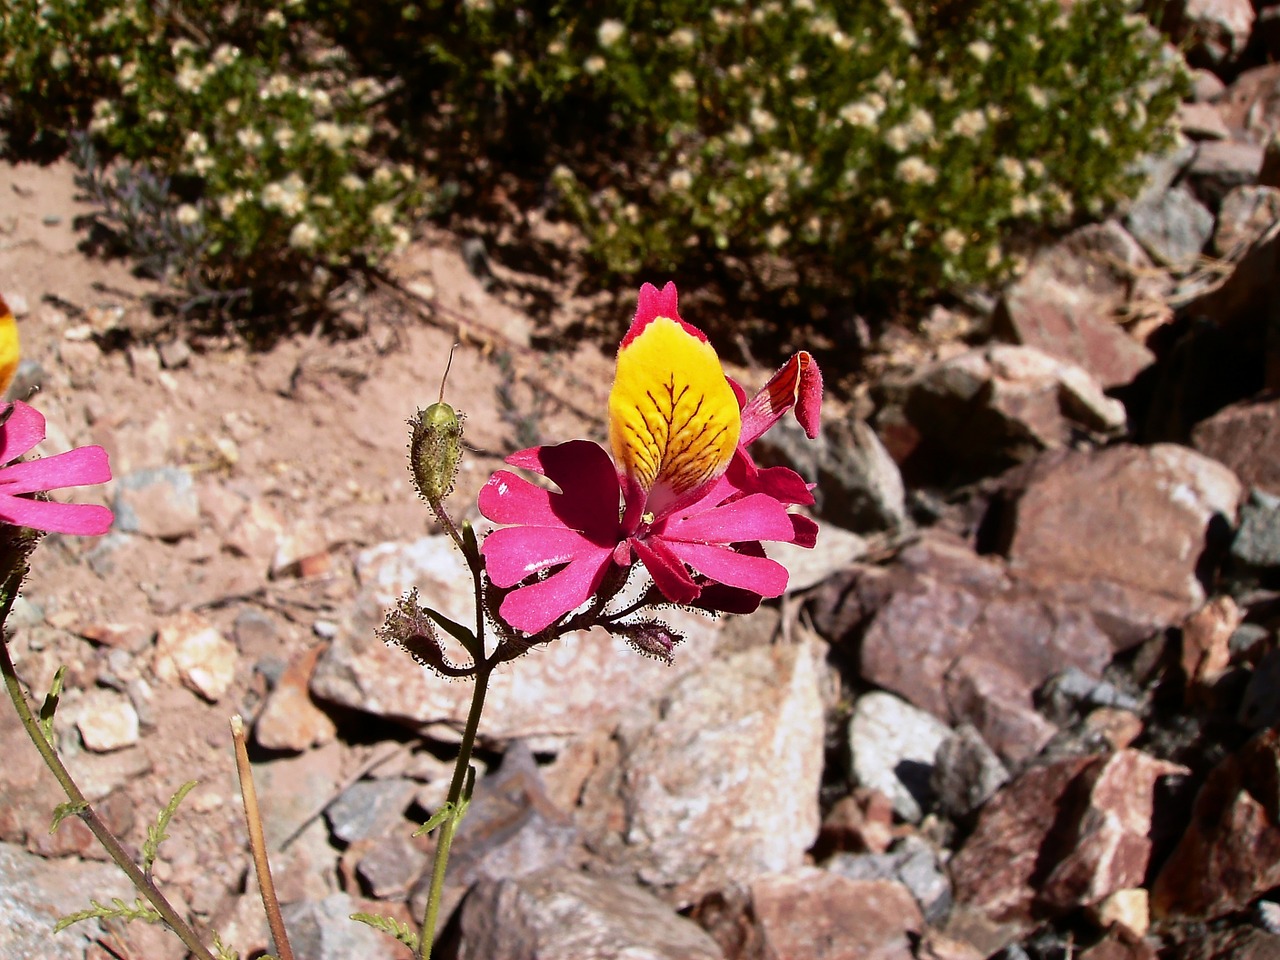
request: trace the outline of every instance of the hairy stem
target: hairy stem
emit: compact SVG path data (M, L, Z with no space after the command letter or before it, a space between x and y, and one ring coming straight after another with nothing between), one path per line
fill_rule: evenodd
M236 763L253 861L255 866L261 898L271 934L280 960L294 960L292 949L288 939L274 885L267 853L262 822L246 746L243 720L238 714L230 719Z
M149 901L165 922L198 960L215 960L191 928L138 865L132 860L119 841L102 821L61 761L53 747L45 737L21 687L4 637L0 635L0 669L10 698L26 731L48 768L58 781L69 801L76 806L79 816L140 893ZM4 602L0 612L0 632L7 619L22 576L22 572L14 574L4 591Z
M447 799L451 812L439 829L427 905L419 939L419 960L430 960L440 909L446 871L451 845L465 809L463 793L469 778L470 760L490 678L495 664L486 661L478 663L472 700ZM479 612L478 617L482 623L483 614Z

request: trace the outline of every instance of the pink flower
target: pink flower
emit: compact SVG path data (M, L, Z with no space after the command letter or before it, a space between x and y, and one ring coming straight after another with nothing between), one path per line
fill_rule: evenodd
M497 471L479 494L479 511L495 523L512 525L489 534L482 548L490 581L500 588L516 588L504 598L499 612L510 625L529 633L539 633L597 593L612 567L627 568L638 558L663 596L672 602L743 613L786 589L787 571L762 553L761 541L781 541L814 546L817 527L810 519L788 513L787 505L813 503L808 485L788 468L759 469L745 448L792 408L810 436L817 435L822 383L815 363L807 352L792 358L749 403L742 389L727 378L704 333L680 319L674 283L660 291L646 283L641 289L636 317L620 347L615 381L609 402L612 457L596 443L579 440L520 451L505 462L543 476L559 488L552 492L509 471Z
M101 446L86 446L41 459L13 463L45 438L45 419L37 410L20 401L15 401L5 409L0 427L0 463L8 464L0 468L0 522L51 532L78 535L101 535L108 531L113 520L113 513L104 506L88 504L69 504L33 498L24 495L71 487L101 483L111 480L111 475L106 452Z

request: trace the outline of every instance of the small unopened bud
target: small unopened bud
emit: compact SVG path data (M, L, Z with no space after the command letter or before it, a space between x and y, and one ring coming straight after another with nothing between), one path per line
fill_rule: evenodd
M419 605L417 589L413 589L400 599L387 614L383 625L377 632L380 639L388 645L398 647L407 653L419 664L428 668L445 677L469 676L474 672L474 668L459 667L449 661L435 628L426 610Z
M452 406L441 401L432 404L424 410L420 410L408 421L411 427L410 452L410 470L416 488L421 496L434 507L439 505L452 491L460 460L463 415L456 412Z
M442 512L442 502L452 490L460 462L463 415L444 401L445 386L457 343L451 349L441 383L438 401L423 410L419 410L408 422L411 427L410 454L410 472L417 490L439 516Z
M673 651L675 646L684 641L684 637L670 628L667 624L661 621L649 619L631 623L612 623L604 624L606 630L612 634L620 637L640 653L669 664L673 662Z

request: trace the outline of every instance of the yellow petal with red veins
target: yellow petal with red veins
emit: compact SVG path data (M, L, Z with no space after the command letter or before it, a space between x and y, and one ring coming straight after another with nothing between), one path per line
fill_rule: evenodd
M8 306L0 296L0 400L13 380L19 363L20 355L19 335L16 322Z
M649 321L619 349L615 379L609 398L610 440L618 467L650 493L651 511L681 496L724 473L738 442L741 425L739 406L713 347L672 317L659 316Z

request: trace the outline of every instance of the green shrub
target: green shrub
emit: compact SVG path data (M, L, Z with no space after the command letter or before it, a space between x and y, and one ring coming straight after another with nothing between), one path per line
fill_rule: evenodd
M920 293L1000 276L1011 263L1004 241L1105 211L1135 191L1134 158L1162 146L1185 80L1181 62L1129 2L1080 0L1066 13L1058 0L836 3L801 0L754 3L696 0L534 6L508 0L465 0L460 4L424 3L396 33L419 28L423 59L446 84L455 124L483 145L485 132L525 143L534 124L560 165L554 178L569 211L587 227L596 254L620 274L685 268L723 253L748 262L782 254L808 280L830 291L861 292L875 285Z
M190 287L258 301L258 307L324 295L340 269L355 259L376 256L408 240L404 213L419 200L418 173L386 159L386 129L377 129L382 84L353 76L347 57L296 19L299 6L252 2L227 7L202 0L164 7L142 0L104 0L96 5L67 0L16 0L0 21L0 46L11 95L7 112L11 130L40 129L65 134L85 122L96 149L76 151L124 244L167 268ZM137 187L163 178L169 194ZM119 159L115 169L95 159L100 155ZM155 248L173 238L169 257Z
M742 265L748 275L833 297L897 291L917 296L1002 276L1013 263L1016 241L1105 212L1135 190L1134 159L1165 144L1168 120L1186 83L1181 61L1127 1L1078 0L1065 13L1059 0L874 0L868 3L679 0L537 5L508 0L423 0L416 4L370 4L341 0L249 0L227 5L208 0L11 0L0 17L3 78L0 120L13 141L87 126L103 156L119 158L125 172L95 171L96 192L124 211L167 189L173 200L143 244L151 262L169 237L180 238L166 269L185 262L188 284L265 298L323 295L345 264L380 255L408 237L403 223L435 182L388 159L396 151L461 184L520 183L530 203L550 184L563 212L584 226L596 257L615 275L691 272L713 263ZM131 187L145 172L152 187Z

